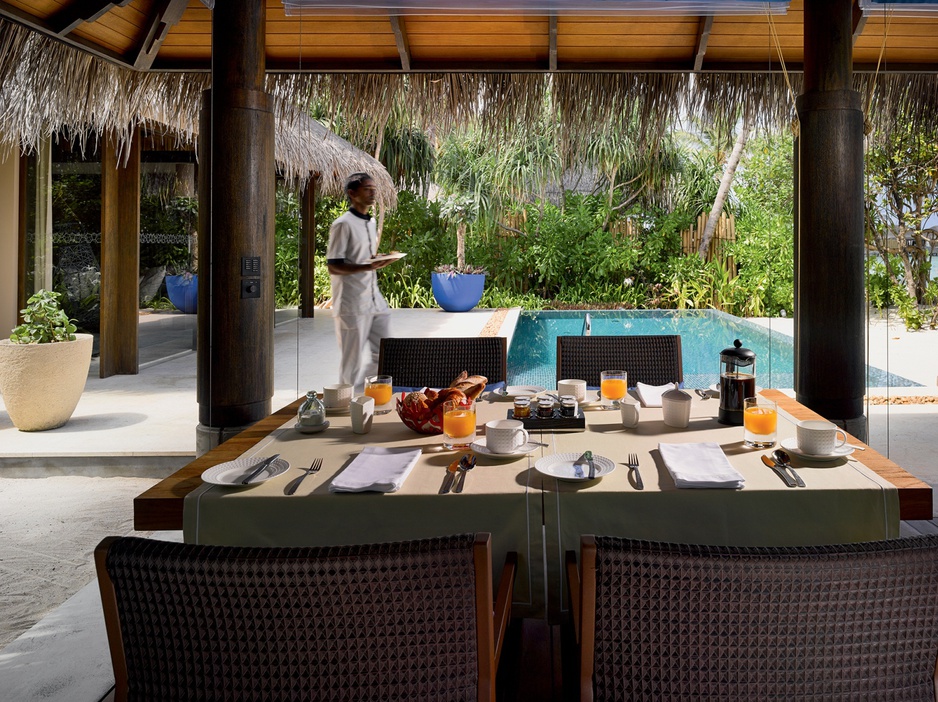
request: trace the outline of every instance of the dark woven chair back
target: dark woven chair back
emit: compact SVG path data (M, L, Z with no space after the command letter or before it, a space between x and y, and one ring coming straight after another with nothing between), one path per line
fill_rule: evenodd
M394 387L447 387L464 369L471 375L484 375L490 384L507 381L507 339L503 337L435 337L431 338L386 338L381 340L378 365L379 373L392 375Z
M490 535L472 534L392 544L323 548L248 548L198 546L129 537L104 539L95 554L115 671L117 698L160 700L467 700L488 699L493 653Z
M938 657L938 537L932 536L861 544L786 548L741 548L674 545L605 537L582 538L582 668L591 670L595 700L936 700L935 676ZM581 690L590 684L581 674Z
M600 387L600 373L604 370L626 370L628 375L628 386L635 387L638 382L651 385L661 385L674 382L683 383L681 340L680 335L633 335L629 336L558 336L557 341L557 380L568 379L583 379L591 387Z

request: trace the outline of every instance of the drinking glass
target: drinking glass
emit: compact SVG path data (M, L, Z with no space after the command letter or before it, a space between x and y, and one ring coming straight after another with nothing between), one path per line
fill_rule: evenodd
M620 370L608 370L601 372L601 379L600 392L603 403L603 409L616 409L618 406L618 400L624 398L627 392L627 375L626 371Z
M468 399L463 402L455 401L447 401L443 403L443 423L444 439L443 444L446 449L468 449L470 445L476 438L476 414L474 402Z
M374 398L376 409L376 414L385 414L391 411L390 409L377 410L377 407L385 405L391 401L393 395L392 386L392 377L388 375L367 376L365 380L364 394Z
M775 445L777 430L777 410L775 402L757 397L744 398L744 445L753 448L767 448Z

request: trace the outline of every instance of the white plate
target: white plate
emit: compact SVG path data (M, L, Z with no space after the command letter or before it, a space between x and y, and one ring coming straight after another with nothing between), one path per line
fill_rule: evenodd
M393 252L389 253L377 254L368 260L370 262L374 262L390 260L397 260L402 258L406 256L406 253L398 252Z
M305 434L315 434L324 431L331 424L328 420L318 425L303 425L297 422L293 427L297 432Z
M573 463L583 454L579 453L559 453L541 458L536 462L535 468L543 474L561 480L579 482L588 480L588 468L585 464L582 468L584 477L576 477ZM612 472L615 468L614 462L606 457L594 454L595 479L599 479Z
M255 466L267 458L263 456L250 456L219 464L204 471L201 476L203 482L219 485L240 486L242 480L248 476ZM283 458L278 458L258 474L248 485L255 485L266 481L285 472L289 467L289 462Z
M342 406L325 406L325 409L328 414L348 414L350 411L350 404Z
M546 391L546 388L538 386L530 386L518 385L516 386L507 386L499 390L494 390L489 394L495 399L512 401L519 396L533 396Z
M802 451L798 448L797 439L793 437L784 439L780 443L781 447L790 453L805 459L819 461L830 461L849 456L854 453L854 448L847 445L843 445L834 449L831 454L821 455L808 454Z
M497 453L490 450L486 444L486 437L480 437L469 447L478 454L495 459L514 459L528 454L538 448L539 444L531 443L524 444L514 451L509 453Z

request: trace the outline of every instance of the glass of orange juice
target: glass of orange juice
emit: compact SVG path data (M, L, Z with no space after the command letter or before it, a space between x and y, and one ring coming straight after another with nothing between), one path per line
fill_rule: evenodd
M627 373L623 370L609 370L601 372L601 379L600 392L603 403L603 409L616 409L618 406L618 400L623 399L627 392Z
M374 398L376 408L390 402L393 394L392 389L392 377L388 375L367 376L365 380L364 394ZM390 409L377 411L378 414L388 413Z
M476 415L475 406L472 400L467 399L463 402L455 401L447 401L443 403L443 417L444 447L448 449L467 449L476 437Z
M758 397L744 398L744 445L753 448L768 448L775 444L777 432L777 408L775 402Z

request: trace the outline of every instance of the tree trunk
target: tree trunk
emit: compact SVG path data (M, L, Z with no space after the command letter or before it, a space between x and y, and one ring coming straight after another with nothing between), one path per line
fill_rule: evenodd
M749 114L744 114L743 121L732 152L728 158L717 195L709 216L705 230L699 246L698 253L701 258L706 260L710 244L715 232L716 225L720 217L731 185L751 128Z
M466 265L465 256L465 245L466 223L458 223L456 233L457 241L457 268L459 272L462 272Z

